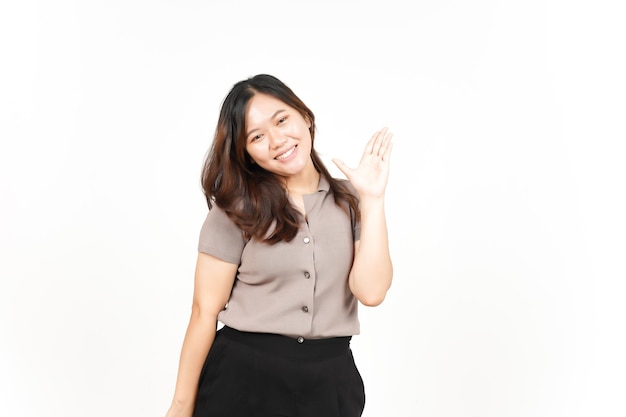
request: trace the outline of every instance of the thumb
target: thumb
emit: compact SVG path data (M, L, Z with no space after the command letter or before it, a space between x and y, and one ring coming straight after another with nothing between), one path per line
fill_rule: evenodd
M352 171L352 169L351 168L347 166L344 162L339 159L335 158L332 159L332 160L335 164L348 178Z

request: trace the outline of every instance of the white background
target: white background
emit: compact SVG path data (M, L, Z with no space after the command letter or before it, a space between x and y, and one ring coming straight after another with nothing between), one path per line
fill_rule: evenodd
M200 167L213 134L221 100L234 82L258 73L270 73L284 80L316 113L318 124L317 148L325 158L340 157L353 166L372 132L387 125L396 133L387 207L395 277L386 301L377 308L361 308L362 334L353 339L353 351L367 386L366 416L625 416L625 201L626 31L619 1L261 1L3 1L0 13L0 416L163 416L172 397L181 343L189 315L197 236L207 208L199 184Z

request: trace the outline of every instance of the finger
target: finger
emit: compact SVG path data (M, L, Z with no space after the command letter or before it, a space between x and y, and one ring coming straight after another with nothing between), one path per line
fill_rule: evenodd
M347 176L348 178L352 171L353 170L349 167L342 161L336 158L331 159L340 170L342 172Z
M377 132L375 141L373 145L372 154L378 156L380 155L381 147L384 141L384 139L388 130L386 127L381 130Z
M387 144L384 152L382 155L381 159L384 161L389 161L390 159L391 151L393 147L393 143L390 139Z
M392 132L386 132L385 136L382 142L378 155L384 160L386 155L388 151L388 148L392 142L393 134Z
M364 152L364 156L370 154L372 154L374 147L375 142L377 138L379 132L375 132L367 143Z

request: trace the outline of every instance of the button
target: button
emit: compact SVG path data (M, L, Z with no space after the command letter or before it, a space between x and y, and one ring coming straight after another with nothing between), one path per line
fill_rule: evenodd
M307 279L311 278L310 277L310 273L307 271L305 272L304 273L304 277Z
M310 242L310 238L309 237L305 237L303 240L305 244L308 244Z
M304 338L301 336L297 338L297 342L301 344L304 342Z
M309 311L307 306L303 306L302 309L302 311L306 313L307 312Z

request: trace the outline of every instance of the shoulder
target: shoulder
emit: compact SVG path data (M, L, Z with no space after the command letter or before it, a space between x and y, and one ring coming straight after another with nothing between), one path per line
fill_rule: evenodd
M239 232L239 229L235 223L230 217L225 209L214 203L213 203L211 208L207 211L205 220L203 226L203 231L207 230L214 231L232 233L236 231Z
M346 192L350 194L356 198L357 199L359 199L359 196L356 190L350 181L346 179L342 178L332 178L333 182L344 192Z
M245 242L242 232L227 214L225 210L214 204L208 212L201 228L198 243L198 248L199 252L206 253L231 263L239 263Z

